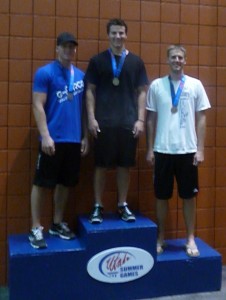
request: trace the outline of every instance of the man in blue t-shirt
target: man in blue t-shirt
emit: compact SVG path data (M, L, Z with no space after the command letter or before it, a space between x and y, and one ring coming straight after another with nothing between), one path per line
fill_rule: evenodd
M78 178L80 165L80 156L86 154L88 150L88 141L87 136L86 123L82 117L84 111L83 107L84 73L72 64L78 43L73 35L67 32L63 32L57 38L57 46L56 48L57 56L56 60L38 69L34 76L33 91L33 112L40 135L40 143L39 150L31 196L32 227L28 237L32 246L38 249L48 247L43 236L43 228L41 225L41 210L47 189L54 189L54 210L53 223L49 231L50 235L58 236L64 239L72 239L76 236L63 221L63 216L66 203L68 198L69 188L73 186L78 182Z

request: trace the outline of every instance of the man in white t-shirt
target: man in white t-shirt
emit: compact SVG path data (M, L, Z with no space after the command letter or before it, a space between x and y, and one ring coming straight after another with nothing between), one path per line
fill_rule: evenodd
M183 199L183 211L187 233L187 241L185 246L187 255L195 257L200 255L199 251L195 242L194 234L195 222L195 197L198 191L198 165L204 161L204 144L206 124L206 110L211 107L202 83L198 79L185 75L183 69L186 62L186 49L180 45L170 45L167 50L167 60L170 70L167 76L154 80L151 84L148 92L147 101L147 159L148 163L154 166L154 187L156 199L156 204L158 227L157 254L161 254L164 250L165 242L164 243L165 222L168 210L168 200L172 197L174 178L175 176L177 183L179 196Z

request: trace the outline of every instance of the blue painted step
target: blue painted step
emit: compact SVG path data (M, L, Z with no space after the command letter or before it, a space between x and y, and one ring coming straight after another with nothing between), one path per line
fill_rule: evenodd
M36 250L31 247L28 240L27 235L13 235L9 237L9 288L10 300L47 300L54 299L58 300L81 299L81 289L77 290L76 286L81 286L81 281L86 275L86 265L84 258L85 249L81 244L79 240L67 241L46 235L46 240L48 245L48 249Z
M120 220L114 215L107 215L101 225L91 225L85 216L78 217L78 238L72 241L65 241L55 237L45 236L49 247L43 250L35 250L30 246L26 235L9 235L9 278L10 300L52 300L124 300L141 299L169 295L219 290L221 286L221 255L198 238L197 242L202 256L194 259L186 257L183 247L185 240L167 240L168 246L165 252L157 258L156 253L157 226L147 218L139 215L135 223L126 223ZM87 264L92 257L98 253L116 247L133 247L140 248L150 253L154 261L154 267L145 275L139 279L123 283L104 283L92 278L87 271Z
M87 216L81 216L79 219L79 226L78 231L81 239L86 246L89 254L96 253L105 249L116 247L126 246L130 246L139 247L144 249L151 253L156 260L156 250L157 228L156 224L149 219L141 215L137 215L136 222L132 222L128 223L123 221L116 216L118 215L106 214L103 223L96 225L90 224L88 221Z
M221 255L216 251L200 239L196 238L196 242L201 254L199 258L190 258L186 255L184 246L186 241L183 239L170 240L166 241L167 245L163 254L159 255L157 261L157 267L153 275L156 281L155 288L155 297L181 294L216 291L221 289L222 271Z

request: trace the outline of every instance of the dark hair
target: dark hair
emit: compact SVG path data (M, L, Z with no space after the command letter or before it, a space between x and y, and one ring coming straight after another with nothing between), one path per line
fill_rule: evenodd
M175 44L177 45L170 45L167 49L167 57L169 57L171 51L176 49L182 51L184 54L185 59L186 57L186 49L184 48L185 47L179 44Z
M125 28L126 35L127 33L128 29L127 25L124 20L115 18L115 19L108 20L110 21L107 23L107 33L108 35L110 31L110 27L113 25L117 25L126 27Z

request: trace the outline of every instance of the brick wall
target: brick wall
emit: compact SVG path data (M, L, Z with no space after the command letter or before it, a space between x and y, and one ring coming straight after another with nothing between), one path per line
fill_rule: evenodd
M1 0L0 5L0 172L0 285L7 284L7 234L28 232L30 225L30 190L37 150L37 133L31 110L31 84L33 74L37 67L55 58L55 36L62 31L71 31L78 37L79 45L76 58L77 66L85 71L89 58L108 46L105 27L107 20L112 17L120 17L126 20L129 27L127 48L142 57L145 63L150 80L165 74L168 69L165 56L166 48L170 43L183 43L188 51L186 74L200 78L206 89L213 108L208 113L208 123L206 145L205 162L200 168L200 192L197 204L197 235L218 250L223 256L223 262L226 263L226 180L224 176L226 172L226 101L226 0L151 0L147 1L129 0ZM147 216L155 220L152 180L152 171L147 165L145 159L145 137L140 139L137 157L137 166L131 171L131 183L128 200L133 209L138 209ZM75 218L77 214L88 212L92 206L92 151L87 158L83 159L80 184L71 193L66 216L71 226L76 227ZM175 190L170 206L167 235L169 238L184 237L185 233L180 201ZM116 207L117 192L115 186L115 171L109 171L104 198L107 211L113 211ZM52 214L51 193L49 193L43 215L43 223L46 230L51 222Z

